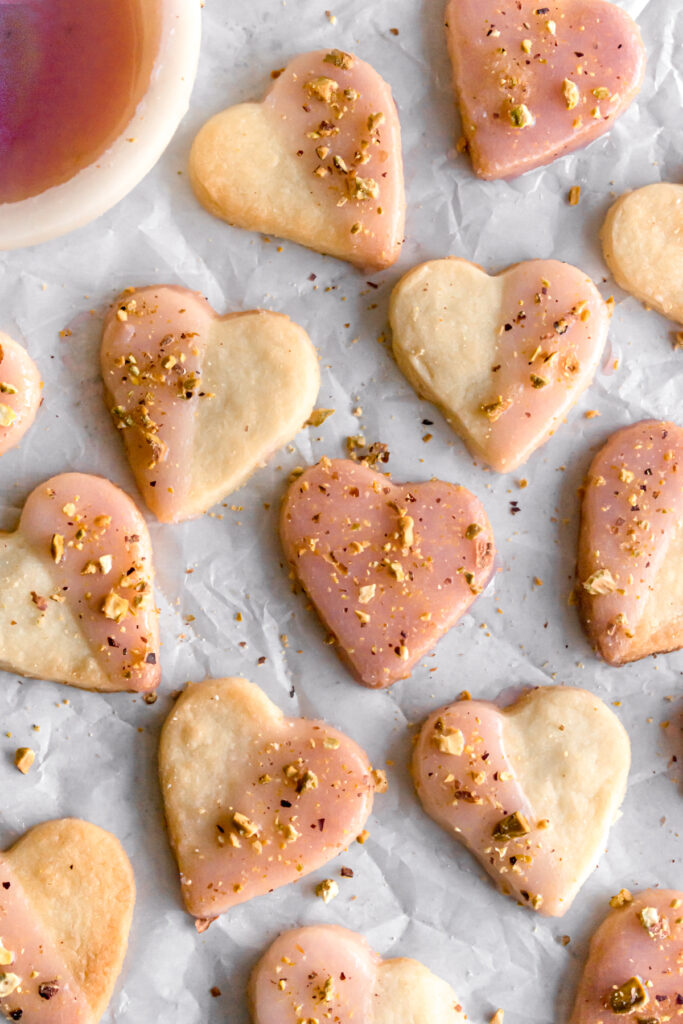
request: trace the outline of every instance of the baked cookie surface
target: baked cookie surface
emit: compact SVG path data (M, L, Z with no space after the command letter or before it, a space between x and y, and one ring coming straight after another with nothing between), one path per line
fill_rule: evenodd
M42 384L39 370L25 349L6 334L0 332L0 455L17 446L33 423L40 405Z

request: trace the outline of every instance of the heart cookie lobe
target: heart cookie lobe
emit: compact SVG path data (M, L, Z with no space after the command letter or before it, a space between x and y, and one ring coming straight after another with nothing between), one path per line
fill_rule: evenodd
M437 405L471 451L499 472L510 472L526 461L553 433L594 377L610 326L607 307L591 280L577 268L554 260L536 260L518 264L491 278L481 268L463 259L451 258L420 264L401 279L392 293L390 312L394 354L400 369L420 395Z
M628 193L619 198L609 211L601 232L601 238L605 259L618 284L648 306L655 309L669 319L683 323L683 295L680 287L683 276L683 185L659 182Z
M603 851L606 836L624 796L630 762L629 738L615 715L603 703L587 691L556 687L535 688L509 706L470 700L459 701L432 714L421 728L413 757L412 770L417 792L426 812L471 851L505 894L546 916L563 916Z
M38 368L24 348L7 335L0 332L0 455L17 446L34 421L41 402L41 394L42 384Z
M0 1014L24 1024L96 1024L104 1013L123 965L135 900L135 886L130 862L117 839L108 832L82 821L66 819L41 824L24 835L10 850L0 855Z
M398 258L406 219L399 119L389 85L363 60L338 50L322 50L297 56L280 74L262 103L239 104L216 115L202 128L194 142L190 157L190 175L197 198L210 212L236 226L277 235L367 269L380 270L393 264Z
M577 573L580 614L589 639L596 650L609 664L620 665L655 653L673 651L683 646L683 473L683 428L671 422L650 420L631 425L615 433L596 456L590 468L583 490Z
M606 0L555 0L542 6L510 0L448 0L446 29L456 95L459 103L464 134L476 174L485 179L513 178L585 145L609 130L615 119L627 109L641 88L645 69L645 52L638 26L620 7Z
M101 352L101 364L107 403L121 432L136 482L147 505L160 521L176 522L198 516L244 483L276 450L296 436L312 411L320 385L318 357L306 332L283 315L259 310L219 317L200 294L175 286L154 286L126 292L113 306L105 321Z
M383 961L361 935L340 927L323 925L299 928L281 934L267 951L252 972L249 988L250 1008L254 1024L292 1024L294 1020L355 1021L374 1024L464 1024L465 1018L460 1003L450 986L417 961L404 958Z
M632 895L624 889L609 902L613 908L592 938L572 1017L571 1024L614 1024L625 1019L653 1022L680 1020L683 995L681 988L681 964L683 960L683 891L652 889Z
M335 857L361 832L372 808L374 785L367 756L351 739L319 720L287 719L256 685L234 677L191 685L181 696L163 728L160 747L160 777L170 840L180 869L182 892L188 912L204 922L240 903L297 880Z
M414 666L466 612L493 574L495 551L492 529L480 501L465 488L437 480L424 483L393 484L383 475L353 461L323 459L292 482L283 502L279 527L283 546L289 564L336 642L337 652L360 683L372 688L385 687L409 676Z
M71 472L54 477L37 487L27 499L16 532L0 534L0 666L6 671L100 691L150 691L160 682L158 614L154 605L152 548L144 520L129 496L105 479Z

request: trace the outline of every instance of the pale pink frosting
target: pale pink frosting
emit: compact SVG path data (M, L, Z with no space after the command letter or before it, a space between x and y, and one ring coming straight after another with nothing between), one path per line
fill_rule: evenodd
M197 403L207 400L201 386L201 373L207 341L207 327L216 317L207 300L199 293L175 286L152 286L124 293L111 309L105 320L101 353L101 369L109 406L116 426L121 430L131 464L144 499L162 521L173 521L182 516L191 479L190 465Z
M90 1024L92 1016L85 998L74 979L57 947L41 927L26 895L6 860L0 856L0 944L14 956L10 965L0 965L0 983L3 973L16 975L20 980L18 987L5 998L0 997L0 1013L12 1020L20 1020L22 1024Z
M385 476L352 461L324 459L292 482L282 506L280 530L286 558L336 641L338 653L362 684L381 688L410 675L412 668L465 613L492 576L495 551L492 531L484 510L477 498L464 488L437 480L416 484L394 484Z
M616 1024L620 1020L672 1024L683 1019L683 891L650 889L637 894L633 901L611 911L595 933L590 944L589 955L579 987L571 1024ZM615 991L635 977L639 979L648 998L628 1012L615 1013L610 1002ZM646 907L656 911L650 931L640 918Z
M247 759L236 752L233 762L224 767L232 780L241 780L239 806L216 806L207 826L211 833L210 843L182 851L181 886L188 911L197 917L210 919L236 905L298 879L328 862L357 838L372 810L374 783L366 754L352 740L323 722L303 719L283 719L280 725L270 726L254 739ZM255 826L254 834L248 837L235 829L232 816L237 812ZM314 773L315 787L305 787L306 772Z
M542 5L516 0L449 0L446 17L447 34L464 131L476 173L486 179L511 178L585 145L608 130L639 92L645 69L645 52L638 27L622 8L605 0L550 0ZM525 127L514 127L509 113L525 106L533 122ZM580 90L576 106L566 99L564 81L574 84Z
M144 691L154 689L160 682L158 615L154 605L152 552L150 539L144 520L131 500L124 492L101 477L69 472L52 478L32 491L23 509L18 530L39 555L53 559L52 574L57 586L54 594L37 595L34 601L64 599L77 618L103 671L119 690ZM119 623L106 615L103 608L111 594L127 602L127 611ZM63 549L63 555L57 561L56 545ZM93 572L83 572L89 566Z
M339 1022L345 1024L368 1024L373 1018L373 1002L380 959L362 936L338 926L311 926L292 930L279 935L255 967L250 978L249 995L254 1024L295 1024L299 1021Z
M683 522L683 428L673 423L650 420L628 426L614 434L593 460L584 489L578 574L581 611L589 635L607 661L617 664L627 660L630 640L641 619L658 574L664 563L670 541ZM590 594L591 582L606 593ZM599 575L606 571L609 578L601 580Z
M312 195L335 199L335 218L349 229L355 253L353 260L360 266L388 267L397 259L403 238L405 206L399 118L390 87L371 66L357 57L339 51L322 50L297 56L281 73L264 100L265 105L280 117L281 133L289 142L309 174ZM338 84L342 99L330 104L312 94L305 86L316 79L327 79ZM347 183L355 174L359 180L375 182L377 195L364 199L350 197ZM346 69L324 59L330 54L340 54L352 65ZM373 131L369 127L369 118L382 114ZM315 151L322 145L329 151L322 159ZM357 98L344 98L345 90L358 94ZM358 161L357 154L368 154L367 162ZM351 235L351 227L358 223L362 229ZM314 173L319 168L325 169L324 177Z
M33 423L41 401L42 384L38 368L23 347L4 334L0 334L0 456L17 445ZM5 425L1 425L13 415L17 417ZM5 406L11 413L1 407Z

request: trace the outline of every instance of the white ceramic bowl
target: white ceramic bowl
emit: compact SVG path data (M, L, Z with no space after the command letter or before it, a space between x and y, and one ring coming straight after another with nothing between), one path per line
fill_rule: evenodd
M134 115L119 137L104 154L65 183L48 189L39 195L17 202L0 204L0 250L30 246L62 235L93 220L112 207L133 189L157 162L169 143L187 109L197 69L201 32L201 0L159 0L159 16L161 20L159 49L153 66L149 86Z

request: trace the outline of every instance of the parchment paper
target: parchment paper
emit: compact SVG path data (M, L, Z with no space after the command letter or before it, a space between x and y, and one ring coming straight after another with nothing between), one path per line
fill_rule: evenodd
M0 257L0 327L24 342L45 375L45 400L33 430L0 464L1 525L12 529L28 491L48 475L71 469L104 474L138 498L119 440L102 403L97 358L103 308L123 286L177 282L202 291L220 312L261 306L284 311L306 328L320 351L323 381L318 405L337 410L321 428L305 430L242 490L201 520L174 527L151 522L163 632L163 685L154 707L131 695L102 696L6 675L0 677L0 842L6 847L28 827L49 818L75 814L116 832L134 863L138 901L127 961L105 1023L246 1024L245 986L250 968L279 931L300 924L334 922L362 931L382 956L413 955L452 983L472 1021L484 1021L500 1005L509 1024L565 1022L590 935L615 890L655 885L683 887L681 845L680 730L682 653L614 670L592 656L569 601L575 559L579 486L593 453L614 429L647 416L680 418L683 352L672 349L672 325L616 289L602 260L596 233L614 195L656 180L680 181L683 167L683 9L677 0L621 0L642 28L649 56L647 79L638 101L610 133L587 149L507 184L479 182L453 146L459 134L443 32L443 0L206 0L201 67L190 111L161 163L131 195L102 219L62 240ZM325 717L364 745L377 767L388 766L390 791L376 800L369 839L304 881L232 910L200 937L181 906L176 867L167 846L156 778L156 750L160 725L172 706L171 692L190 680L231 674L252 678L289 714ZM466 687L477 698L492 698L505 688L554 682L587 687L613 705L632 736L633 765L628 796L604 857L564 920L541 919L497 893L467 853L424 815L406 771L415 725ZM344 438L359 432L389 445L395 480L422 480L434 475L466 485L482 499L495 528L502 570L474 608L412 675L386 692L369 692L350 680L302 599L292 594L275 532L279 500L291 468L344 452ZM229 104L262 96L273 70L306 49L337 46L369 60L392 85L401 115L408 191L407 241L397 267L368 278L341 262L228 227L200 209L189 188L185 165L192 137L206 118ZM476 465L440 415L417 397L397 369L383 336L391 287L416 262L449 254L464 256L495 272L518 260L551 256L580 265L617 304L603 372L556 435L519 473L499 477ZM36 765L25 778L12 767L14 749L22 744L37 750ZM312 894L317 880L336 877L342 894L327 907ZM569 207L566 193L576 183L583 188L579 207ZM339 879L341 865L353 868L353 879Z

